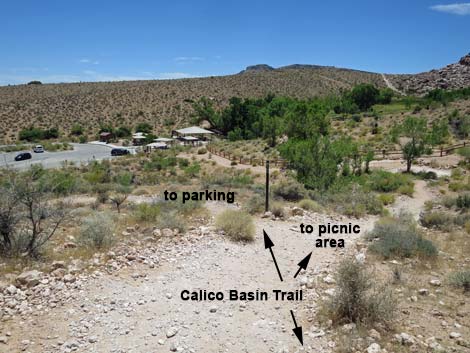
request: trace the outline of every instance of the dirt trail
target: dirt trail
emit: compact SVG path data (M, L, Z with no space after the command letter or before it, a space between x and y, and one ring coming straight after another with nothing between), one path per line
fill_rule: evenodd
M45 314L31 317L26 322L12 321L9 330L12 334L7 352L21 351L21 340L29 339L28 352L169 352L332 352L331 339L308 321L312 315L312 298L319 298L315 288L304 290L304 302L275 301L272 297L268 301L228 301L228 290L251 291L266 291L272 296L272 289L295 290L308 278L316 283L322 280L332 269L333 265L354 248L355 240L373 227L375 217L355 220L339 216L310 214L296 217L284 222L261 219L256 219L256 240L249 244L234 243L217 234L209 235L201 240L168 250L168 256L158 255L165 259L155 269L136 261L131 267L113 274L95 273L95 279L88 280L85 289L75 294L65 306L53 309ZM318 238L317 231L308 235L299 233L299 223L316 225L330 223L351 223L360 225L362 234L342 236L346 239L346 249L314 248L314 241ZM417 216L426 201L432 197L423 181L417 181L415 198L400 198L393 207L394 212L403 207ZM225 301L201 302L183 301L180 296L183 290L195 291L203 290L224 292ZM269 252L264 249L262 229L267 231L275 245L274 250L284 281L280 282ZM301 347L292 332L293 325L290 309L295 310L298 324L303 326L305 346ZM294 279L297 263L312 250L313 254L307 272ZM218 212L224 207L212 205Z
M405 94L393 85L388 79L385 75L385 74L382 73L381 75L387 87L391 89L395 92L399 94L404 96Z
M392 206L391 210L394 215L398 215L400 212L404 211L411 214L418 221L420 213L423 209L426 202L432 200L434 196L430 191L427 186L426 182L423 180L416 180L414 189L413 197L411 198L407 196L400 196Z
M193 245L189 256L175 255L170 261L155 270L139 264L134 269L121 271L116 275L103 275L87 284L87 289L65 306L57 309L42 317L33 317L20 328L17 322L12 329L14 336L25 336L36 344L27 347L30 352L64 352L69 347L76 347L78 352L158 352L162 351L201 352L276 352L317 351L326 346L321 337L307 338L315 335L306 319L306 311L309 303L305 300L298 305L294 302L256 301L191 302L181 300L180 295L182 290L200 290L223 291L226 298L228 289L236 289L242 291L268 291L271 297L273 289L295 290L300 288L301 274L297 279L293 279L299 261L313 249L309 272L310 277L318 276L346 252L335 249L314 249L315 233L308 235L295 231L301 222L309 224L348 222L348 218L314 215L301 217L297 221L283 222L259 219L256 225L256 241L250 244L243 244L231 242L222 237L208 238ZM273 249L285 282L280 282L269 252L264 249L262 234L263 228L268 232L275 245ZM304 326L305 350L301 349L298 342L292 333L293 324L290 309L296 310L297 321ZM374 218L368 218L353 222L361 225L362 233L371 228ZM346 244L349 248L359 235L345 235ZM173 327L178 331L174 337L167 338L167 333Z

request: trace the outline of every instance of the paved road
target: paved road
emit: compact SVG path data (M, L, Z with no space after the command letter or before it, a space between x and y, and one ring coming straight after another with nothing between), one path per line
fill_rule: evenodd
M14 158L19 152L0 153L0 168L7 166L18 169L26 169L35 164L41 164L46 168L56 168L61 166L65 161L79 163L81 162L86 163L94 159L99 160L107 159L111 158L110 151L111 153L111 146L92 144L71 144L75 150L55 152L34 153L30 151L32 155L32 159L18 162L14 161Z

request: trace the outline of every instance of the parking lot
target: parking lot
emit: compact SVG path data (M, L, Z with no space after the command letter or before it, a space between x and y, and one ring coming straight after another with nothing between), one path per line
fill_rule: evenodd
M113 158L115 157L111 157L111 148L114 146L99 144L78 144L72 143L74 150L55 152L50 152L46 151L42 153L35 153L30 150L32 157L31 159L17 162L13 159L21 152L0 152L0 168L7 167L19 169L26 169L35 164L42 164L44 168L53 168L60 167L64 162L83 163L87 163L93 160L100 160Z

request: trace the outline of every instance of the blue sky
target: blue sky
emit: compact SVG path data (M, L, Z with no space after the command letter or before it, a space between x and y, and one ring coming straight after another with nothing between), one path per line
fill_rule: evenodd
M470 3L457 3L450 1L402 0L272 1L196 1L177 0L165 1L107 1L34 0L30 1L1 1L0 6L0 85L24 83L36 79L46 82L63 82L192 77L237 73L248 65L265 63L276 67L296 63L328 65L388 73L413 73L440 67L455 62L470 50Z

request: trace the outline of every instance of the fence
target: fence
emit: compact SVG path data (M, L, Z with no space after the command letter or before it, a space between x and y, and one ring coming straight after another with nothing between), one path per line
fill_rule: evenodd
M207 149L211 154L216 155L229 160L238 164L250 165L255 166L255 165L264 166L265 164L265 159L255 158L245 158L240 156L236 156L228 152L220 151L210 145L206 145ZM432 150L431 154L426 155L426 157L435 157L435 158L447 156L455 150L460 148L470 146L469 141L465 141L461 143L440 148ZM403 155L403 151L393 150L388 150L384 149L374 151L374 155L373 160L396 159L401 159ZM273 167L285 168L289 165L287 160L278 158L279 159L270 159L270 165Z
M236 156L228 152L220 151L216 149L209 145L208 144L207 149L210 153L240 164L256 166L256 165L263 166L265 165L265 159L255 158L245 158L240 156ZM285 168L288 163L286 160L277 158L279 159L270 159L270 166L273 167Z
M457 149L469 146L469 141L465 141L461 143L448 146L442 147L436 149L432 149L431 153L426 155L426 157L433 157L437 158L440 157L444 157L450 154ZM378 151L379 150L374 151L374 155L373 160L393 159L401 159L403 155L403 151L394 150L390 151L385 149Z

